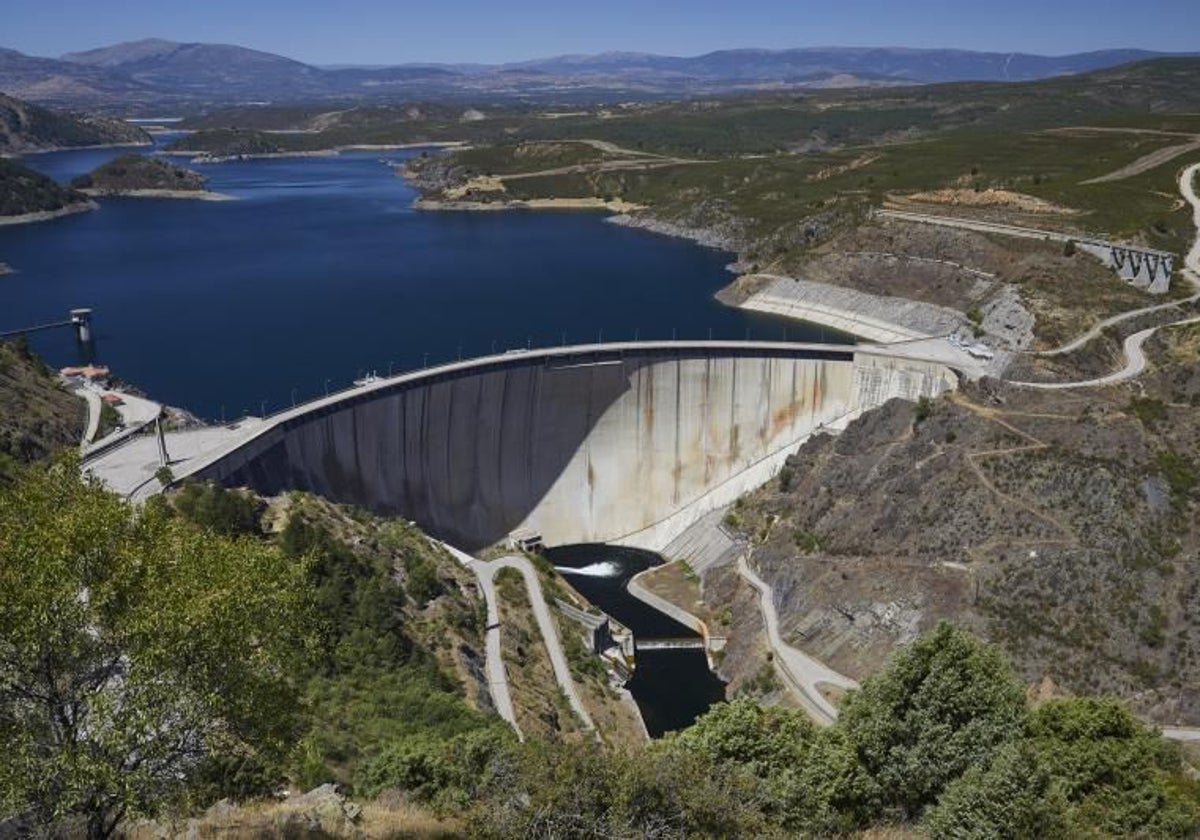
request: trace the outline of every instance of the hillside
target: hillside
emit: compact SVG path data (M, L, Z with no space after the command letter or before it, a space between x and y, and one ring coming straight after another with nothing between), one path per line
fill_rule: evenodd
M148 145L152 142L150 136L140 128L118 120L87 114L58 112L10 97L0 93L0 156L45 150L110 145Z
M945 619L970 627L1005 648L1028 684L1043 682L1069 692L1118 694L1155 721L1200 724L1200 449L1200 367L1200 327L1161 331L1149 348L1156 366L1136 384L1074 393L1032 392L987 382L931 404L895 401L860 418L839 437L821 436L804 445L775 481L736 505L727 521L752 541L751 563L775 589L785 637L834 667L859 678L877 669L888 652Z
M49 217L40 214L59 214L87 209L89 205L87 198L77 191L63 188L51 179L32 170L8 160L0 159L0 222L31 216L30 221Z
M205 178L195 171L172 164L162 159L140 155L132 154L119 157L102 165L91 172L72 180L71 187L89 194L198 193L205 192Z
M167 146L166 151L170 153L194 153L217 157L230 157L244 155L278 154L287 151L298 151L298 147L306 145L302 140L292 143L280 140L278 136L252 130L238 129L213 129L193 133L180 138Z
M81 399L63 390L41 360L27 351L22 342L0 341L0 483L10 476L15 465L45 459L58 452L76 446L82 438L85 423L86 407Z

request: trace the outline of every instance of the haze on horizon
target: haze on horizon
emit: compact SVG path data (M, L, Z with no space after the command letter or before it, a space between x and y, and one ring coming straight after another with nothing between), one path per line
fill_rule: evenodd
M364 0L349 7L318 0L211 0L203 4L165 4L157 0L123 0L119 14L91 0L8 0L1 45L32 55L51 56L150 37L179 41L231 43L275 53L314 64L396 64L414 62L499 63L566 54L630 51L687 56L725 49L750 48L780 49L820 46L882 46L959 49L1053 55L1125 47L1164 51L1196 51L1200 17L1195 0L1147 0L1134 6L1126 0L1018 0L948 4L941 0L846 0L840 4L810 0L746 0L732 9L726 0L660 0L655 4L626 0L580 6L545 0L518 0L505 4L476 0L442 3L397 4L392 0Z

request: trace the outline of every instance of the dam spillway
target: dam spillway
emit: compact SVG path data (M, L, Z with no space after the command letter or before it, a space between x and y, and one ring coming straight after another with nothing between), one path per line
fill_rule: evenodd
M903 359L850 346L725 342L646 342L518 352L403 375L283 413L243 440L190 464L179 474L272 494L297 489L415 521L433 535L470 552L495 543L520 527L540 532L548 545L608 541L659 549L701 515L766 482L805 438L823 428L833 428L892 397L934 396L955 385L954 373L938 362Z

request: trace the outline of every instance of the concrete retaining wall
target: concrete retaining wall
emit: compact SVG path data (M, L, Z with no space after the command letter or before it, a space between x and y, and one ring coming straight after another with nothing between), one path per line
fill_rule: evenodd
M884 297L830 284L773 275L747 275L768 280L768 284L739 304L740 308L788 317L823 325L873 342L892 343L933 336L947 335L961 328L964 322L958 313L945 307L893 297Z
M811 432L837 425L892 396L934 395L954 385L954 376L937 364L894 360L850 350L789 347L731 349L682 344L507 358L451 371L415 377L296 414L197 470L196 477L275 493L295 488L414 520L433 535L470 551L498 542L519 526L541 531L547 544L617 541L659 549L700 516L766 481Z

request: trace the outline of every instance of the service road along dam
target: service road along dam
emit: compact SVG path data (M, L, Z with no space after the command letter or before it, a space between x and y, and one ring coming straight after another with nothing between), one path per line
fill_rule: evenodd
M519 527L539 532L548 545L607 542L659 550L701 515L764 483L811 433L840 428L863 411L895 397L935 396L956 386L956 376L939 353L899 355L897 347L721 342L647 342L580 346L507 353L383 379L283 412L179 463L172 463L175 478L195 477L273 494L295 488L413 520L438 538L471 552L500 541Z

